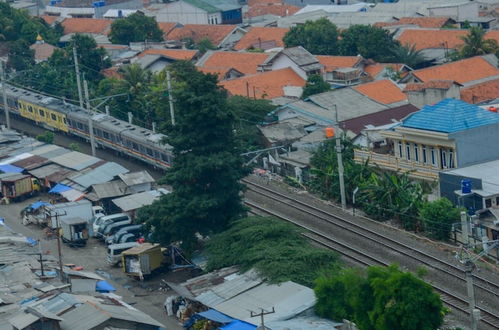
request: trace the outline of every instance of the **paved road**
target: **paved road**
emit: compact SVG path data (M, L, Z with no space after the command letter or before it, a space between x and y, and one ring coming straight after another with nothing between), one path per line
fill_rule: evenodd
M124 301L130 304L149 315L166 326L166 329L182 329L181 325L174 319L166 316L163 307L163 303L167 295L173 293L170 291L166 292L158 290L160 280L163 278L168 280L179 281L188 276L186 273L170 273L157 275L156 277L141 283L126 276L122 272L120 268L112 268L106 264L106 250L105 246L94 239L90 239L86 247L82 248L71 248L63 243L62 246L62 257L63 263L71 263L82 266L89 271L103 271L104 276L109 276L109 282L117 289L116 294L122 296ZM57 255L57 244L55 239L49 240L45 239L44 234L40 227L33 225L25 226L21 224L19 212L27 205L37 200L37 197L20 203L0 206L0 217L5 218L7 225L13 230L26 236L41 240L42 251L48 251L56 257Z

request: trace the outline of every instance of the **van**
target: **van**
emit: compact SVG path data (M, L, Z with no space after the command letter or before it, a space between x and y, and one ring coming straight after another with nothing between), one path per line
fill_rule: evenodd
M97 237L101 236L101 233L104 227L110 223L123 221L130 220L131 220L128 214L124 213L120 213L111 215L105 216L103 216L95 220L93 224L93 228L94 236Z
M129 233L130 234L140 234L142 231L143 226L140 224L136 225L132 225L126 226L122 228L113 235L106 238L106 244L110 245L111 244L115 244L119 243L120 238L125 234Z
M116 265L121 262L121 254L122 252L131 248L139 245L139 243L135 242L130 242L128 243L116 244L112 244L108 246L107 251L107 262L111 265Z
M102 228L101 233L100 239L104 240L105 241L107 237L111 236L122 228L123 228L130 225L131 224L131 220L129 219L127 220L116 222L112 222Z

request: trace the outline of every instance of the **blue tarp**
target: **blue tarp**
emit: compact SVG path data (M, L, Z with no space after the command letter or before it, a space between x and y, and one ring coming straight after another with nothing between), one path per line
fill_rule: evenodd
M36 210L41 207L45 205L50 205L50 203L42 201L38 201L34 203L29 206L31 209Z
M0 165L0 171L6 173L20 173L24 171L24 169L13 165L7 164L5 165Z
M255 325L243 321L237 320L234 321L219 328L222 330L253 330L257 328Z
M206 310L208 311L198 313L196 314L204 318L205 318L216 322L225 324L234 321L234 319L227 316L213 309Z
M65 185L59 183L48 192L50 193L59 193L73 189Z
M105 281L99 281L97 282L96 283L96 291L99 292L105 292L116 291L116 290L109 282Z

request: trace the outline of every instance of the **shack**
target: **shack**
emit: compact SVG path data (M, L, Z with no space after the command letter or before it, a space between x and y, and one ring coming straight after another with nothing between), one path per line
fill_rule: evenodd
M85 246L89 236L87 224L87 220L80 218L64 218L60 221L62 232L62 240L67 243L71 246Z
M127 275L140 278L142 280L147 275L151 274L155 270L162 266L164 259L162 248L159 244L145 243L127 250L122 253L122 260L123 270Z

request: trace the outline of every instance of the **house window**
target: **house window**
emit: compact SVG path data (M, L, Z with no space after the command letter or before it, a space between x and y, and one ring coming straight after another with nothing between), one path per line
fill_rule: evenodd
M408 142L406 145L406 159L409 160L411 159L410 152L410 145Z
M486 199L485 200L485 206L486 208L490 208L492 206L492 202L490 198Z
M441 149L441 167L443 168L447 168L447 154L445 150Z
M418 144L414 144L414 157L416 162L419 162L419 149Z
M433 166L436 166L436 158L435 149L433 148L430 149L431 158L431 162Z
M398 143L399 155L399 157L402 158L403 154L403 150L402 143L400 140Z
M422 151L423 163L426 164L427 162L427 153L426 146L424 145L422 145Z
M216 16L214 20L216 25L217 23L218 25L218 19Z
M449 151L449 168L453 168L455 167L454 164L454 160L453 151Z

